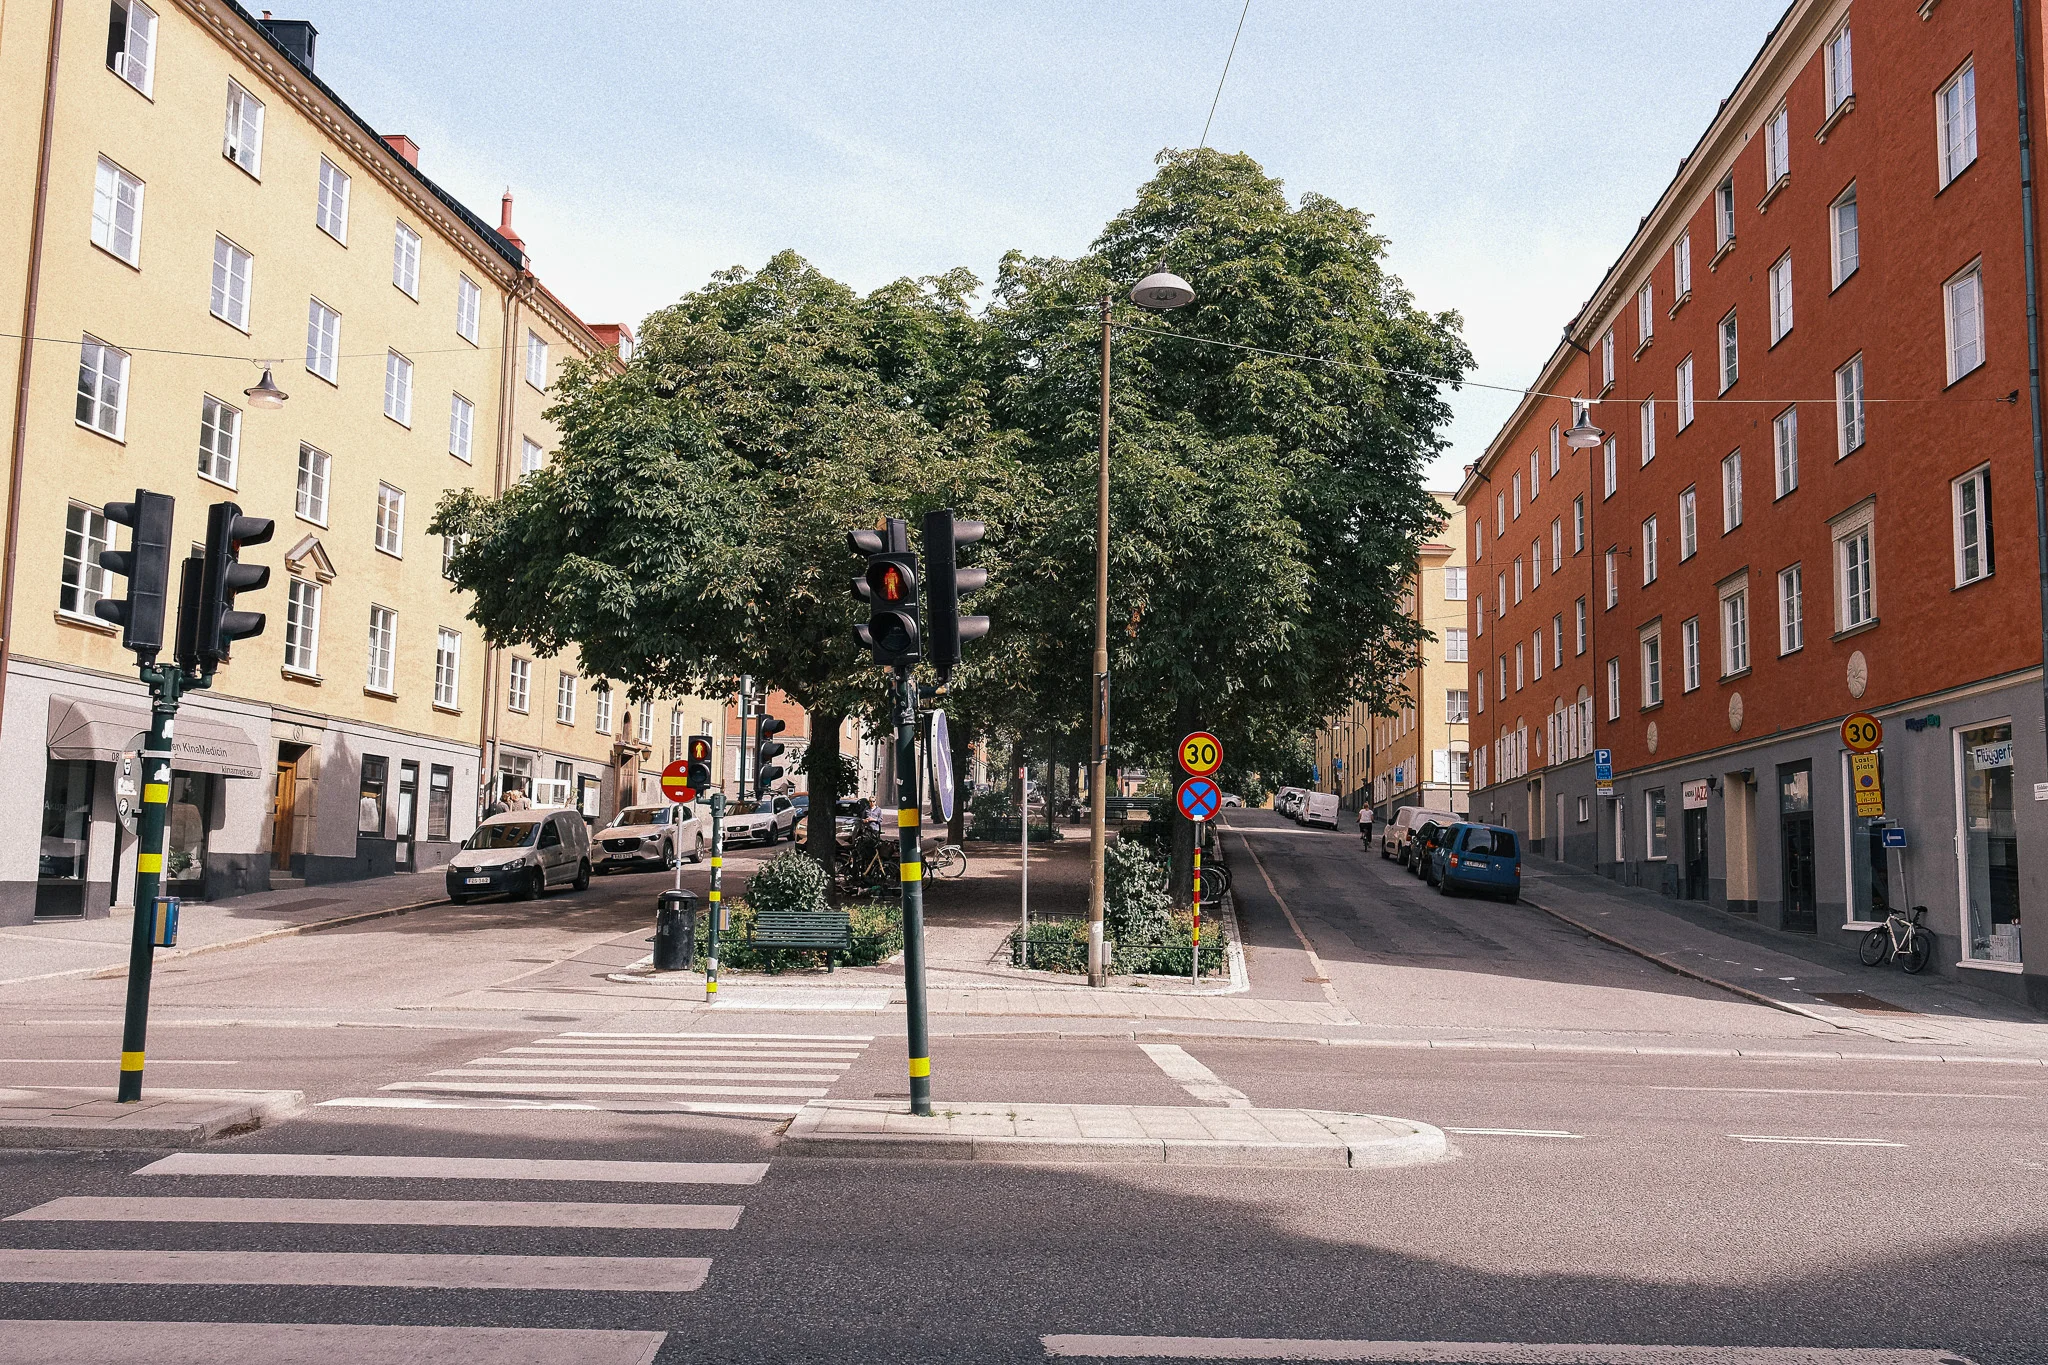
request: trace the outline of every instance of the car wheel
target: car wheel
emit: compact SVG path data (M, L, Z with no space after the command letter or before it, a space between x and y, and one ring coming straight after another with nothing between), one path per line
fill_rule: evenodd
M572 883L572 889L579 892L586 890L590 886L592 868L589 861L586 857L580 861L576 878Z
M1446 898L1454 897L1455 893L1449 880L1446 878L1438 881L1437 888L1440 895Z
M545 887L542 871L534 868L511 893L512 899L523 901L532 901L544 893Z
M672 870L676 867L678 860L676 848L673 842L666 842L663 846L662 866L664 870Z
M465 895L451 894L448 898L451 904L459 906L467 905L471 898Z
M703 835L699 833L695 838L690 862L695 863L701 863L705 856Z

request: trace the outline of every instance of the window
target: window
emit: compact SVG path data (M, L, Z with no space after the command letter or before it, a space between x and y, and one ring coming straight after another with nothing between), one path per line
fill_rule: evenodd
M560 724L571 725L575 723L577 692L577 674L564 670L558 672L555 706L555 720Z
M1549 467L1550 473L1553 478L1559 474L1561 466L1560 441L1560 429L1558 423L1552 423L1549 433Z
M223 152L226 157L252 176L260 176L261 145L264 113L264 105L231 78L228 85Z
M1446 566L1444 581L1444 598L1448 601L1462 601L1467 599L1467 569L1463 566Z
M1497 699L1505 701L1507 694L1507 676L1506 672L1507 664L1505 655L1500 655L1497 661Z
M678 761L684 757L683 745L684 719L680 708L675 708L671 714L670 739L670 761Z
M1575 642L1574 651L1575 655L1584 655L1588 646L1589 616L1587 598L1582 597L1575 600Z
M636 736L639 744L651 746L653 720L651 703L643 702L641 710L638 715Z
M1540 536L1532 542L1530 557L1531 591L1541 587L1542 575L1542 542Z
M1517 641L1514 648L1515 682L1515 691L1521 691L1525 685L1525 660L1523 643Z
M1505 495L1506 494L1496 491L1496 500L1495 539L1498 540L1503 535L1507 521Z
M1573 534L1574 554L1581 552L1585 549L1586 523L1583 495L1575 497L1573 506L1574 526Z
M1750 667L1748 602L1746 583L1723 588L1720 601L1722 636L1722 676L1727 677L1745 672Z
M1985 359L1980 262L1974 262L1944 285L1948 365L1948 382L1953 383L1982 365Z
M1468 632L1461 628L1448 628L1445 633L1445 658L1447 662L1468 662Z
M1977 158L1974 63L1965 63L1962 69L1936 93L1937 106L1941 186L1945 187Z
M548 344L534 332L529 331L527 340L526 363L526 381L537 389L546 390Z
M1797 406L1787 409L1774 419L1773 436L1775 463L1776 497L1782 498L1798 487Z
M600 684L595 691L595 728L598 733L610 735L612 728L613 702L612 690L608 686Z
M453 709L459 705L459 674L461 637L459 633L444 627L437 630L433 699L436 706Z
M1540 451L1532 450L1529 460L1529 497L1532 505L1539 493L1541 484L1540 471Z
M1766 123L1764 131L1767 188L1775 188L1780 181L1789 175L1789 117L1786 109L1782 104Z
M1960 586L1988 577L1994 570L1989 474L1987 465L1964 476L1953 483L1954 523L1956 554L1956 583Z
M1531 645L1531 656L1534 680L1539 681L1543 678L1545 652L1544 647L1543 632L1539 630L1532 636Z
M1617 557L1615 549L1609 549L1605 554L1604 559L1606 594L1606 608L1611 609L1618 604L1618 578Z
M1612 497L1618 488L1618 448L1616 439L1610 435L1605 440L1602 447L1603 465L1603 497Z
M210 395L202 395L202 418L198 459L198 472L204 477L232 488L236 480L241 412Z
M1447 689L1445 695L1445 720L1447 724L1469 724L1469 692L1465 689Z
M322 526L327 525L329 480L331 457L311 446L302 444L299 450L297 466L295 512L298 517Z
M395 642L397 613L389 608L373 605L370 609L368 638L366 687L369 691L386 695L395 695L394 679Z
M1830 207L1832 267L1832 283L1837 288L1858 270L1860 262L1860 242L1856 186L1852 183Z
M1483 561L1484 557L1485 540L1484 523L1483 517L1475 515L1473 519L1472 554L1474 562Z
M463 537L452 535L442 535L441 575L444 579L452 581L453 562L463 543Z
M1738 450L1723 459L1721 467L1724 535L1743 525L1742 483L1742 453Z
M1700 631L1698 617L1693 617L1683 621L1681 628L1683 683L1683 691L1690 692L1701 686L1700 653Z
M1637 317L1639 337L1639 347L1648 345L1653 338L1654 326L1654 314L1653 285L1646 281L1637 294Z
M544 458L542 448L529 438L522 438L521 477L532 474L544 466Z
M1512 475L1513 507L1514 518L1518 519L1522 513L1523 499L1522 495L1523 491L1522 477L1519 470Z
M1839 456L1846 456L1861 447L1865 440L1864 365L1862 356L1858 354L1836 372L1836 398L1839 444Z
M474 345L478 343L481 292L479 287L466 273L458 276L456 329L459 336Z
M1504 617L1508 606L1507 587L1507 577L1505 571L1497 575L1497 592L1496 599L1498 616Z
M522 714L528 713L530 705L531 661L515 656L509 661L507 705L511 711Z
M1656 581L1658 574L1657 554L1658 538L1658 518L1654 514L1643 522L1643 582L1646 586Z
M1611 387L1615 378L1615 342L1613 329L1609 328L1603 335L1601 343L1603 390L1607 387Z
M1475 604L1475 634L1483 637L1485 631L1486 615L1486 600L1482 594L1477 597Z
M109 523L99 509L75 502L67 506L65 540L58 609L68 615L93 617L95 605L108 595L109 574L99 563L100 552L113 548Z
M393 266L393 284L411 297L417 300L421 237L402 222L395 223Z
M1696 488L1690 487L1680 493L1679 501L1681 561L1688 560L1697 552L1697 499Z
M144 183L104 157L100 157L97 164L92 224L90 238L93 243L131 266L139 264L139 235L144 189Z
M316 225L338 242L346 244L351 178L323 155L320 164L316 212Z
M1778 587L1780 630L1780 655L1788 654L1803 649L1803 590L1801 565L1794 565L1778 573Z
M410 427L412 399L412 362L394 351L388 352L384 391L384 414L404 426Z
M1608 700L1608 721L1619 721L1621 713L1621 683L1619 658L1610 658L1606 664L1606 676Z
M249 254L224 237L217 236L214 246L210 312L215 316L244 332L248 332L249 312L249 299L253 261Z
M107 67L145 96L152 96L157 14L139 0L112 0L107 52Z
M1736 231L1734 186L1731 172L1716 189L1714 197L1715 209L1717 253L1733 241Z
M1642 705L1646 708L1662 705L1661 636L1657 628L1653 627L1639 638L1642 673Z
M123 439L125 431L125 405L130 357L124 352L100 342L88 335L82 342L75 417L79 424L116 440Z
M2022 872L2015 804L2016 784L2014 726L2007 720L1956 731L1958 796L1958 875L1961 897L1968 907L1964 941L1967 960L2019 965L2021 955Z
M1825 46L1826 107L1829 115L1839 109L1854 94L1850 28L1845 24L1829 38Z
M1524 599L1524 561L1518 556L1513 564L1514 580L1514 600L1517 605Z
M1873 507L1867 502L1862 508L1844 518L1834 527L1837 574L1838 630L1854 629L1873 623L1877 618L1874 597Z
M1724 393L1739 379L1739 365L1736 310L1731 309L1719 324L1720 391Z
M1668 858L1667 809L1665 789L1655 788L1645 791L1646 835L1646 856L1654 861Z
M405 493L381 481L378 485L375 520L374 543L377 550L395 557L402 557Z
M427 812L427 840L444 842L450 840L453 799L453 768L433 764L430 768L430 781Z
M338 383L338 359L340 314L313 297L310 301L306 356L306 369L331 383Z
M1553 518L1551 530L1551 566L1553 573L1561 569L1563 553L1562 518Z
M451 394L451 405L449 439L449 453L467 463L472 460L472 449L474 414L474 405L460 394Z
M317 583L294 575L289 579L285 628L284 668L310 676L318 675L318 636L322 589Z
M1769 274L1770 332L1773 346L1793 328L1792 262L1789 251L1772 266Z
M1557 668L1563 667L1564 649L1564 630L1562 613L1553 616L1552 631L1552 667Z
M1682 431L1691 425L1694 419L1694 398L1693 357L1687 356L1677 366L1675 377L1677 392L1677 429Z
M1674 247L1673 260L1674 290L1674 309L1689 296L1691 288L1691 255L1689 234L1681 234Z
M1656 452L1655 398L1648 398L1641 403L1639 410L1640 452L1640 464L1646 466L1655 459Z

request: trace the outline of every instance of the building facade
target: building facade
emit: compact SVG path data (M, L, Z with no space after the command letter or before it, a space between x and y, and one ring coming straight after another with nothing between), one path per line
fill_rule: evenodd
M2036 484L2043 418L2027 357L2037 343L2038 208L2022 195L2020 79L2035 121L2044 106L2041 12L1952 3L1834 2L1793 4L1459 494L1485 599L1474 597L1472 690L1486 694L1476 806L1515 823L1537 849L1631 884L1706 902L1848 950L1892 908L1927 905L1940 967L2048 1008L2048 950L2022 951L2022 907L2048 903L2048 794ZM1548 470L1538 525L1562 516L1562 550L1535 544L1512 480ZM1882 743L1869 758L1850 752L1843 721L1861 712L1882 722ZM1520 655L1558 625L1541 686ZM1590 444L1578 451L1554 434L1578 423Z

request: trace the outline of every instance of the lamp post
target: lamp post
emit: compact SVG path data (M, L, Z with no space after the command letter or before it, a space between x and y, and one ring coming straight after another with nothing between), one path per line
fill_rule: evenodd
M1107 968L1104 940L1104 914L1107 782L1109 745L1109 667L1107 645L1108 621L1110 400L1112 327L1112 295L1105 293L1101 301L1101 341L1095 638L1092 699L1094 744L1090 769L1091 819L1091 874L1088 919L1088 980L1092 987L1106 984ZM1152 311L1164 311L1193 302L1195 291L1181 278L1165 271L1144 277L1130 292L1131 301Z

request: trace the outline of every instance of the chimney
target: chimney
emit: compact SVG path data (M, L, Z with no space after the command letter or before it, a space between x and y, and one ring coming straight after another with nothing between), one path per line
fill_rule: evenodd
M513 195L508 185L502 197L501 204L501 220L498 230L501 237L524 254L525 248L523 241L512 225Z
M272 19L266 10L260 23L274 42L298 63L310 71L314 69L317 29L309 21Z
M419 168L419 145L408 136L401 134L384 135L385 142L404 160L415 169Z

